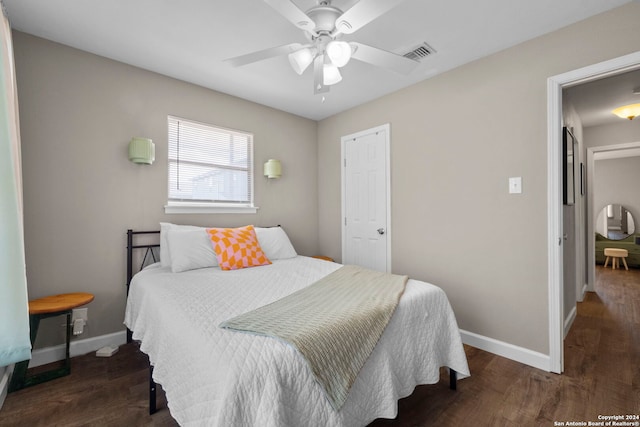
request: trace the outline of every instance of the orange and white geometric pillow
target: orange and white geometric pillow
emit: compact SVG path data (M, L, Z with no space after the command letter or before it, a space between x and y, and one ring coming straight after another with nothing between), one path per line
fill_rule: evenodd
M212 243L219 265L222 270L232 270L255 266L272 264L262 250L258 242L255 231L252 225L239 228L210 228L206 230L209 237Z

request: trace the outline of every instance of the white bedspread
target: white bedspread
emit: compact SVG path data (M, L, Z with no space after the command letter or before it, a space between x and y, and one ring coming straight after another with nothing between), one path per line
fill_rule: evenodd
M378 418L394 418L397 414L397 400L412 393L416 385L438 383L440 366L448 366L466 377L469 373L456 321L445 294L439 287L410 279L397 309L376 347L359 374L342 409L338 413L333 409L303 358L290 346L273 338L243 334L218 328L222 321L270 303L310 284L338 268L340 264L304 257L273 261L272 265L229 271L210 268L177 273L155 265L137 274L132 281L124 322L133 332L134 339L141 341L141 350L148 354L154 367L154 378L165 390L171 414L180 425L225 426L363 426Z

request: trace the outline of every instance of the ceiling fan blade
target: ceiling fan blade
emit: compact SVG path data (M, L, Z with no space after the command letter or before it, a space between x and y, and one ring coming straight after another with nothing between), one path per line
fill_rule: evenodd
M324 84L324 55L318 55L314 60L314 94L325 93L330 92L330 86Z
M315 34L314 30L316 25L312 19L295 5L291 0L263 0L279 13L297 27L303 30L309 31L311 33Z
M354 42L350 42L351 45L356 48L352 55L352 58L394 71L400 74L407 75L420 64L419 62L384 50L360 43Z
M297 43L285 45L271 48L251 53L232 58L227 59L224 61L235 67L237 67L274 57L289 54L301 48L302 44Z
M403 1L404 0L361 0L340 16L336 21L336 30L338 33L351 34L385 13Z

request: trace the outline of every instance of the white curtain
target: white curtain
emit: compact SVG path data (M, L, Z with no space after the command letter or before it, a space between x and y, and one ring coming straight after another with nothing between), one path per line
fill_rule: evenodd
M13 49L10 25L2 1L0 0L1 17L0 22L0 367L31 358L29 331L28 305L23 232L22 189L18 109L15 73L13 59Z

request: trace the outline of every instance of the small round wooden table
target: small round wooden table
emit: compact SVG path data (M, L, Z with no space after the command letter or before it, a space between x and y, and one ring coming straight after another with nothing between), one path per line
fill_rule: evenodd
M628 270L628 266L626 262L626 258L628 255L628 250L624 249L616 248L604 248L604 254L606 258L604 266L606 268L610 258L612 259L612 269L620 268L619 260L622 259L624 265L626 270Z
M67 375L70 373L70 341L72 330L72 325L71 321L72 309L93 301L94 294L78 292L49 296L29 301L30 342L33 349L33 347L41 319L62 315L66 315L66 355L65 362L63 367L40 373L33 375L27 376L27 372L29 360L23 361L16 364L9 388L9 392L14 391Z

